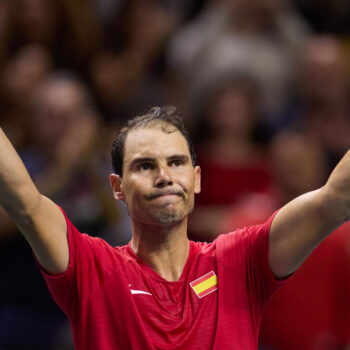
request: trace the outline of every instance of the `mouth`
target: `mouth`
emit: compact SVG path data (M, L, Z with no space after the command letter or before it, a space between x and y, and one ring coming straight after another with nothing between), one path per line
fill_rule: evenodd
M166 191L164 192L155 192L147 195L146 198L150 200L158 198L170 198L175 196L184 197L184 193L179 191Z
M166 198L164 199L174 197L178 197L178 195L176 194L166 194L158 196L155 198Z

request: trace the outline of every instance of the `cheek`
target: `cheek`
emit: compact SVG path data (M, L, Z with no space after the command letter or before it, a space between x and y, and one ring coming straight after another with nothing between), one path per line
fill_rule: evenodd
M182 187L189 196L193 196L197 189L195 178L191 173L191 175L183 178L181 182L181 179L179 182Z
M125 200L128 210L130 216L140 218L147 211L145 207L145 203L142 200L139 195L133 193L129 193L126 197L125 195Z
M133 207L140 205L143 200L146 190L147 187L145 183L139 179L136 180L138 181L131 181L127 183L125 183L123 187L123 191L125 198L125 199L130 209L131 205ZM133 180L132 177L131 180Z

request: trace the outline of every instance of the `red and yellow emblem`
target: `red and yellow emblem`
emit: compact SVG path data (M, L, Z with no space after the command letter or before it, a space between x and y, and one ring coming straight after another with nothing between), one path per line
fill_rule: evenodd
M217 277L213 271L212 271L190 283L190 285L198 297L201 298L217 290L217 286L218 282L217 281Z

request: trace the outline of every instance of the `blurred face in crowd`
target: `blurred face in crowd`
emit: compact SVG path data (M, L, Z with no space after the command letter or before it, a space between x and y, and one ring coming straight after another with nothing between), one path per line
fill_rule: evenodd
M303 53L300 72L300 80L301 88L308 97L314 99L327 102L335 102L344 97L346 83L345 62L341 46L338 40L330 36L320 36L312 39L308 42Z
M53 80L45 82L39 87L34 96L34 119L35 127L34 129L40 141L45 145L53 146L57 144L70 128L73 122L77 120L81 114L81 111L85 103L85 98L84 91L81 85L73 80L65 79L53 79Z
M319 144L310 140L307 136L286 132L278 135L273 142L271 148L271 157L276 173L276 178L282 190L286 194L290 196L287 200L306 192L320 187L324 181L327 171L326 160L323 152Z
M17 53L4 69L3 78L4 93L9 101L13 103L19 104L28 102L28 99L39 82L51 69L52 63L50 55L43 47L36 45L28 45L19 50Z
M128 48L145 55L152 54L153 51L157 49L162 40L169 34L175 23L175 19L173 15L170 11L166 11L160 4L160 2L152 0L135 0L130 2L128 10L126 14L125 30L128 40Z
M123 173L122 179L116 175L111 176L112 185L116 194L117 199L125 201L132 219L143 224L166 227L182 222L194 208L194 194L200 192L200 170L199 166L193 167L187 142L180 132L171 125L160 124L131 130L127 136L124 148Z
M243 137L249 135L254 124L255 120L255 112L251 98L246 88L237 86L228 86L219 91L214 98L209 109L209 124L213 131L217 135L223 135L228 134L234 136Z

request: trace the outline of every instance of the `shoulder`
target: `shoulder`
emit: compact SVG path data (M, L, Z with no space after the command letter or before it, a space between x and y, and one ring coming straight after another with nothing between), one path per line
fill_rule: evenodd
M242 228L226 234L220 234L215 241L217 254L218 258L225 262L230 262L231 267L233 262L250 260L253 257L260 256L264 256L267 254L269 242L269 236L271 224L277 212L275 212L267 221L261 224Z
M234 245L239 244L246 243L250 243L248 242L253 241L259 236L268 236L270 231L271 225L274 218L278 211L277 209L265 222L255 225L253 225L237 229L231 232L225 234L221 234L217 237L216 242L218 244L226 244L230 243Z
M107 266L114 265L130 258L128 251L127 246L115 247L111 245L106 241L99 237L80 232L69 219L64 211L62 210L66 220L67 226L67 232L69 248L70 261L69 266L89 266L105 264Z

